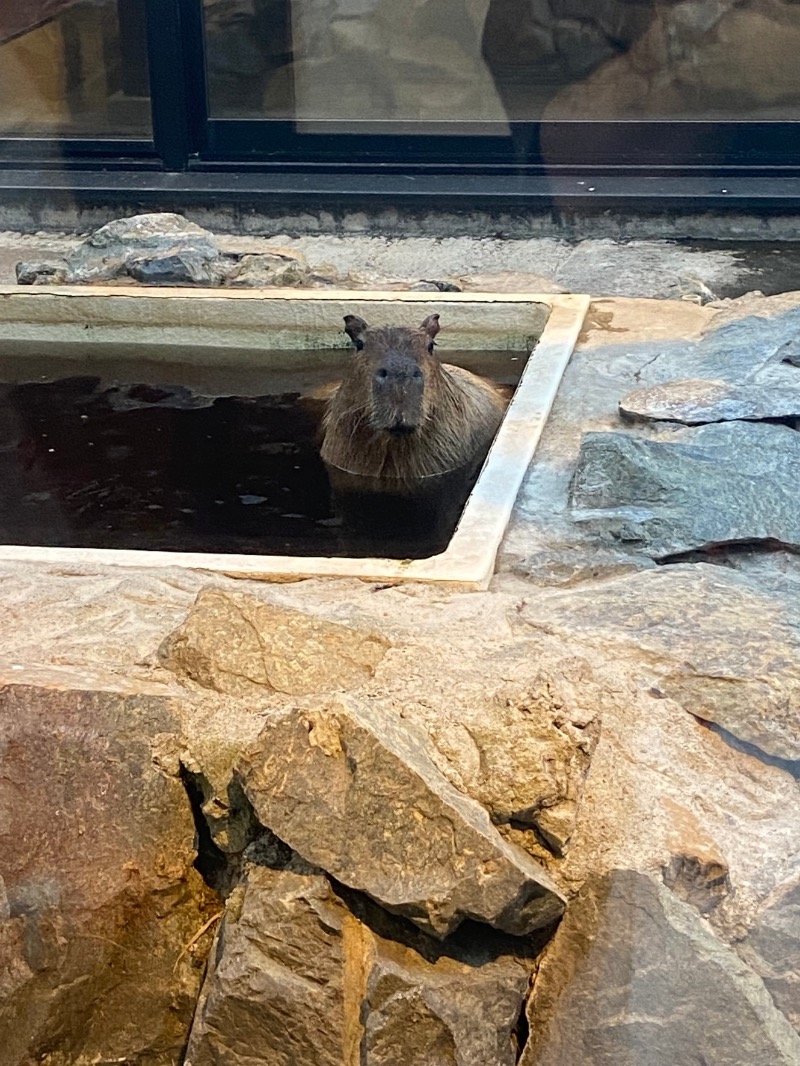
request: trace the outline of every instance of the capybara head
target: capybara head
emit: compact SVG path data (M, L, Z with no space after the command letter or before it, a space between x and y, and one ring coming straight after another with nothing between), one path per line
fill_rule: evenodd
M403 327L388 327L372 328L360 317L352 315L345 316L345 330L358 350L348 374L348 382L363 390L363 401L371 428L397 436L412 434L426 422L435 403L441 373L438 361L433 354L434 339L439 331L439 314L427 316L418 329Z

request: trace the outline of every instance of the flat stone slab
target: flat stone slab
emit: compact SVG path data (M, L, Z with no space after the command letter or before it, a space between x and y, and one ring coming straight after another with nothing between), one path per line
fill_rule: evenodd
M735 386L721 380L687 379L657 385L629 393L619 402L619 411L624 418L635 421L666 421L694 425L739 420L756 421L800 418L800 389L769 387L754 385Z
M800 433L784 426L732 421L678 431L668 441L647 439L625 432L594 432L585 434L570 488L571 517L603 544L625 545L656 560L730 543L767 541L800 548L800 508L798 504L798 473L800 469Z
M800 618L793 593L766 592L744 575L720 566L684 564L654 569L608 582L598 586L560 592L528 602L521 614L525 621L552 629L603 650L614 661L627 660L639 665L643 675L657 678L656 694L671 698L697 717L715 723L732 735L774 757L792 761L800 760Z
M243 760L241 770L244 788L260 822L305 859L349 887L363 891L388 910L409 918L425 931L442 939L469 917L519 936L554 922L566 903L543 868L520 849L502 839L482 806L456 789L436 767L426 737L390 711L363 700L342 697L314 711L294 710L269 718L255 749Z

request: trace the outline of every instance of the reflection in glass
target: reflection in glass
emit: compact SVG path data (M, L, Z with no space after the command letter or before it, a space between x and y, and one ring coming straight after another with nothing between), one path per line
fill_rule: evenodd
M151 129L144 12L144 0L4 0L0 7L0 136L63 137L150 137Z
M468 132L469 124L559 120L794 120L800 113L800 5L792 0L692 0L675 3L644 0L204 0L211 117L292 119L311 132L317 122L379 120L393 125L453 122L453 133Z

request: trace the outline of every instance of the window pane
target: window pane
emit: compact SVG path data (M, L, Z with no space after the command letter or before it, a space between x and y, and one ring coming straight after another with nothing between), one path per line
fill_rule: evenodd
M4 0L0 5L0 136L88 137L151 137L150 109L145 37L144 0Z
M713 120L717 119L788 120L800 118L800 4L795 0L393 0L204 0L211 115L217 117L294 119L308 132L317 120L339 120L351 126L363 119L394 123L452 122L454 133L466 132L470 123L549 120Z

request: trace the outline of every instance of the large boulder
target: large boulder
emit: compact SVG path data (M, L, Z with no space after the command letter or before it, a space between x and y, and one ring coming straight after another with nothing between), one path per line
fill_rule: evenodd
M29 1066L44 1061L75 1066L124 1061L135 1066L177 1066L186 1039L210 938L203 930L216 907L214 898L193 867L195 826L187 797L178 775L179 721L168 699L123 691L93 691L73 673L71 682L21 670L8 674L0 695L0 716L4 724L0 754L0 932L0 1042L3 1066Z
M253 847L243 880L229 899L197 1010L186 1055L186 1066L247 1066L254 1062L278 1066L337 1066L355 1060L373 1066L513 1066L517 1059L516 1030L530 979L529 946L502 937L474 935L446 948L410 931L355 896L347 904L320 871L280 848L259 846Z
M256 747L244 759L241 770L244 789L261 823L306 859L349 887L363 891L391 912L406 916L426 931L443 938L469 917L518 936L550 924L560 916L565 902L544 869L520 849L504 841L482 806L456 789L437 768L426 736L378 705L350 697L310 710L293 710L269 717Z
M616 870L583 885L538 969L528 1010L530 1037L519 1066L666 1066L694 1066L699 1062L722 1066L795 1066L800 1060L800 1039L773 1003L761 980L725 945L718 940L692 908L643 873L632 870Z

